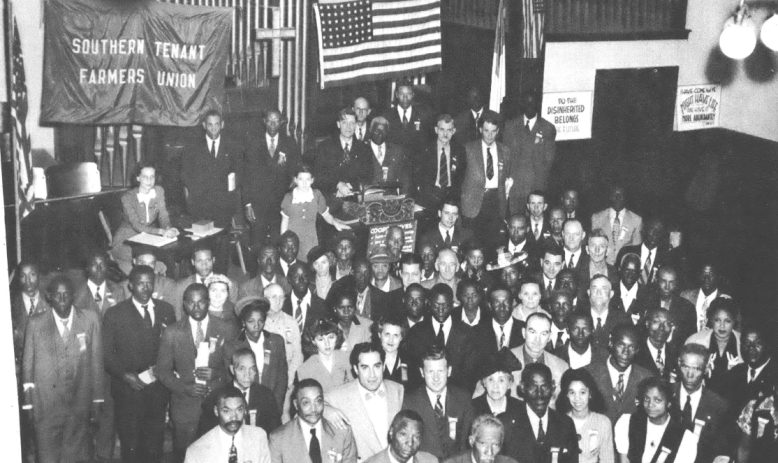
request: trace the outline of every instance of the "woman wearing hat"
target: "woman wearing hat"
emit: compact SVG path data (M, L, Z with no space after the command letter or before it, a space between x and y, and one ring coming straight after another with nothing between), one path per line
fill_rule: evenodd
M238 328L240 328L240 323L236 314L234 304L228 299L231 282L226 276L218 274L213 274L205 279L205 284L208 288L210 305L208 311L209 315L219 318L234 324Z
M561 381L561 391L556 402L556 410L560 413L565 413L573 419L578 437L578 443L581 453L579 457L579 463L614 463L614 450L612 424L606 415L602 414L605 408L603 399L591 374L586 369L568 369L563 375Z
M486 393L472 400L475 415L490 414L498 418L503 424L505 431L503 442L502 454L519 461L521 443L518 438L519 433L517 422L520 409L525 406L523 402L509 395L513 379L513 372L522 369L521 363L506 347L502 350L489 356L481 369L481 381Z

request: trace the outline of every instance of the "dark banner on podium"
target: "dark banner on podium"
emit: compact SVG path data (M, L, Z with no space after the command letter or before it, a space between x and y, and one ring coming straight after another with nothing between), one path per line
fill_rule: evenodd
M224 92L224 81L233 12L228 8L170 4L149 0L50 0L46 2L45 23L45 49L41 122L84 124L142 124L184 126L195 126L204 112L210 108L221 109Z

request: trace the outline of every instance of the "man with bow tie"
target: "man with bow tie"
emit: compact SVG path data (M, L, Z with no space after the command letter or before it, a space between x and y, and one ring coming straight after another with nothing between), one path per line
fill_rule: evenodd
M385 354L379 345L368 343L361 343L354 346L350 356L350 362L357 380L349 382L330 391L326 398L329 407L325 408L325 416L338 415L350 424L356 441L359 459L366 460L388 446L388 430L394 416L400 411L404 396L404 389L400 384L383 378L383 367L385 360ZM339 423L334 417L330 422Z

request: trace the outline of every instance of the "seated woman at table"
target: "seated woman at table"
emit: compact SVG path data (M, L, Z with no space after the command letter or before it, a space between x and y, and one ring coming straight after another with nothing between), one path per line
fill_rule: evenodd
M111 255L125 273L129 274L132 268L132 254L130 246L123 244L125 240L141 232L172 238L178 237L179 232L171 224L165 202L164 188L155 185L155 168L153 164L141 162L136 168L135 177L139 185L127 191L122 195L121 200L123 211L122 223L114 234Z
M238 319L238 314L235 313L235 305L228 299L231 282L226 276L215 273L205 279L205 284L209 291L209 304L208 312L210 316L216 317L234 324L236 328L240 328L240 323Z

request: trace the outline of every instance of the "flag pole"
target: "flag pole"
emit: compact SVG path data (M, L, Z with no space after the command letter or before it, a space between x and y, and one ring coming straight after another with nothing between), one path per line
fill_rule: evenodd
M18 157L16 154L16 131L14 127L11 134L9 147L11 155L13 159L14 173L13 177L14 185L14 208L16 264L21 263L21 232L20 187L19 183L20 179L20 165ZM5 11L5 51L6 62L10 64L6 68L6 88L9 99L14 98L12 81L14 60L11 58L14 40L13 3L9 0L4 1L6 6Z

